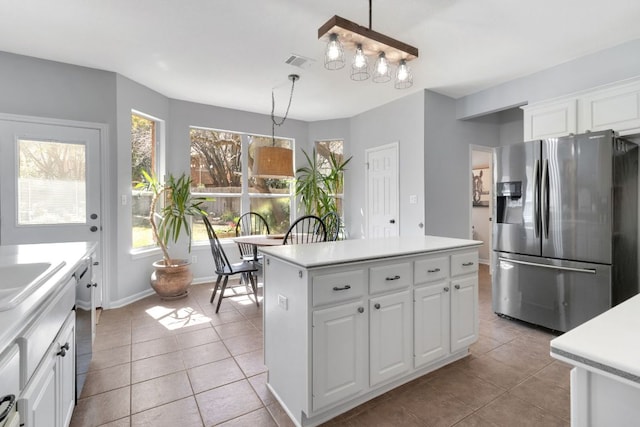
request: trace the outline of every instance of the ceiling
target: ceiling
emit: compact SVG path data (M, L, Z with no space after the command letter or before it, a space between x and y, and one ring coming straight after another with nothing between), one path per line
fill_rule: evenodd
M373 29L418 48L420 57L410 63L414 76L414 86L404 90L393 89L393 83L354 82L350 80L347 66L338 71L326 71L323 66L324 43L317 40L317 29L335 14L364 26L368 26L368 2L363 0L103 0L0 0L0 50L116 72L172 98L267 114L271 111L271 90L275 89L276 115L284 114L289 88L288 74L300 73L289 117L310 121L349 117L425 88L456 98L640 37L640 0L531 0L526 2L509 0L373 0ZM301 69L284 63L292 53L316 60L309 69Z

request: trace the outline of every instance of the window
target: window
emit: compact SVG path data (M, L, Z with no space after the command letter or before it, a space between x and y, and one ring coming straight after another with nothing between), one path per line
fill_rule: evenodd
M18 216L17 221L18 225L40 225L81 224L86 222L86 182L85 178L86 148L84 144L53 141L47 141L24 139L18 139L18 146Z
M148 217L152 196L151 192L134 188L142 179L142 170L160 176L162 172L159 167L159 140L162 122L135 112L131 116L131 162L132 196L131 200L132 212L132 249L144 249L155 245Z
M203 206L219 238L235 237L235 225L242 212L252 211L260 213L267 220L271 233L284 233L289 227L292 196L290 180L280 179L265 179L251 176L255 147L272 144L271 138L211 129L191 128L190 132L191 148L191 176L193 183L193 192L208 199ZM194 220L193 227L193 241L208 239L202 221ZM288 139L276 139L276 146L293 148L293 141Z
M345 161L343 150L344 143L343 140L324 140L315 142L316 160L319 171L325 176L331 174L331 156L333 156L337 164L341 164ZM336 203L336 212L343 218L343 198L344 184L342 178L338 183L337 188L330 189Z

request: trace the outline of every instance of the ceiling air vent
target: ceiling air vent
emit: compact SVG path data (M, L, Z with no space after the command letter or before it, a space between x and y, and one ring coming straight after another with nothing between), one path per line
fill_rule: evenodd
M314 61L313 59L309 58L299 55L295 54L291 54L285 61L285 63L302 69L307 69L311 67Z

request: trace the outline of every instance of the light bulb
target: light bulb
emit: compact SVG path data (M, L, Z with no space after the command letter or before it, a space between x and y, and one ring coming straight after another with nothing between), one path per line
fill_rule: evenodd
M408 72L406 64L403 61L399 66L397 75L397 79L400 81L402 81L406 80L408 76Z
M336 60L340 55L340 49L337 43L337 40L333 40L329 42L327 49L327 57L331 60Z
M391 77L389 71L389 64L384 52L380 52L377 60L374 66L375 72L374 71L373 81L377 83L383 83L389 81Z
M366 58L363 52L361 43L357 45L355 56L354 59L354 67L359 68L365 67L366 65Z
M377 63L377 72L382 75L382 74L386 74L388 66L387 65L386 61L382 60L379 60Z
M327 44L325 54L325 68L332 70L336 70L342 68L344 65L344 51L336 33L332 33L329 37L329 41Z

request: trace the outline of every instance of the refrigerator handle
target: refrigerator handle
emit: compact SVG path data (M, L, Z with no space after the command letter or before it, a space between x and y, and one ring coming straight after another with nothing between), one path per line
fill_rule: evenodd
M542 195L541 193L542 211L541 217L542 223L542 229L544 236L547 240L549 236L549 181L548 158L544 163L542 175Z
M534 227L535 237L538 238L540 234L540 161L536 160L534 172Z
M583 273L591 274L595 274L598 272L594 269L586 268L580 268L566 267L554 265L542 264L532 262L517 260L501 257L498 258L499 261L523 265L539 267L557 270L568 271Z

